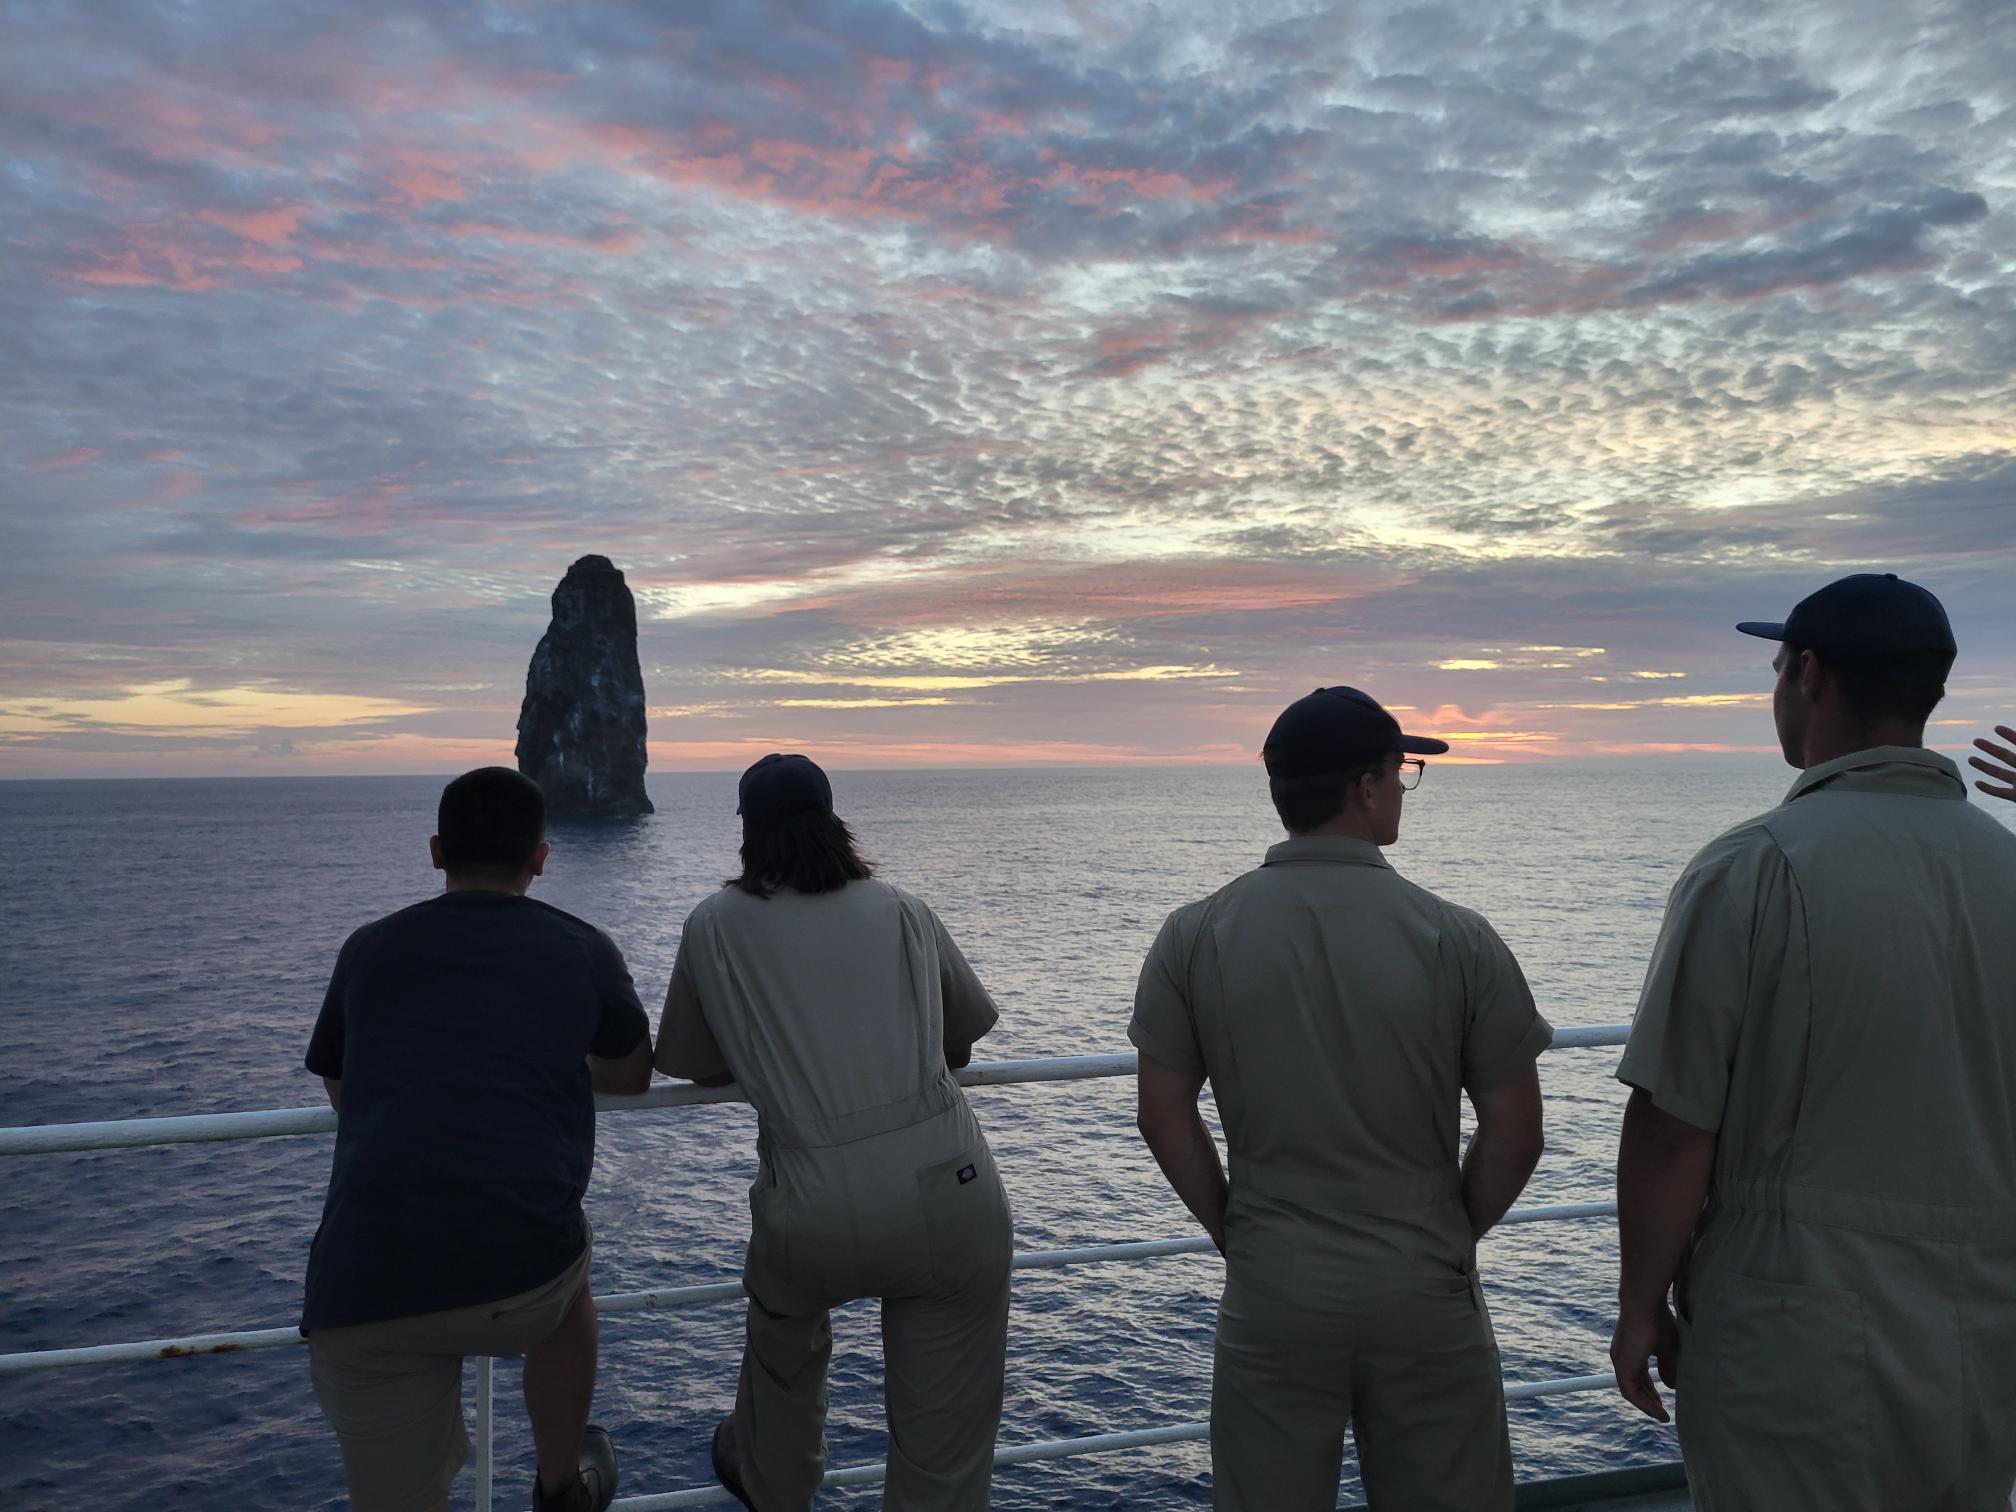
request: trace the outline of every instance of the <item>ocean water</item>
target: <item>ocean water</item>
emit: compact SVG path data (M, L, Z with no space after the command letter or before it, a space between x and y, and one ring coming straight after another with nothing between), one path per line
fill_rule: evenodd
M437 889L425 852L440 778L0 783L0 1125L309 1105L321 1096L299 1061L337 948L352 927ZM937 908L1001 1003L1002 1023L976 1054L993 1059L1123 1050L1134 973L1164 914L1254 864L1278 833L1258 773L1234 769L836 773L836 798L871 857ZM0 1353L292 1323L333 1139L317 1137L6 1160L0 1191ZM1544 1011L1558 1026L1626 1021L1670 883L1689 854L1726 825L1779 800L1791 774L1773 763L1732 758L1709 763L1520 768L1431 766L1391 858L1406 875L1489 916L1519 955ZM337 1448L314 1408L301 1349L0 1377L0 1493L12 1508L295 1508L344 1506ZM1020 1274L1013 1311L1003 1442L1075 1436L1206 1416L1218 1263L1197 1256ZM598 1292L726 1280L738 1276L755 1129L747 1108L718 1107L605 1116L590 1195ZM1001 1163L1025 1250L1192 1233L1134 1133L1128 1082L980 1089L970 1095ZM650 780L657 815L625 825L557 828L539 897L602 924L623 947L654 1018L685 911L732 870L736 836L731 775L670 773ZM729 1304L606 1318L596 1414L620 1444L626 1496L708 1482L707 1434L732 1397L741 1307ZM1615 1280L1613 1225L1600 1220L1513 1227L1487 1239L1481 1261L1509 1381L1603 1369ZM1208 1506L1208 1452L1197 1443L1002 1470L994 1483L998 1508L1172 1508ZM1554 1052L1542 1060L1550 1144L1526 1203L1607 1197L1622 1091L1611 1078L1616 1050ZM1673 1457L1672 1437L1605 1392L1513 1405L1513 1446L1522 1479ZM829 1462L880 1460L879 1337L873 1304L836 1313ZM510 1364L499 1373L499 1505L524 1505L532 1455ZM876 1506L872 1489L821 1497L834 1509Z

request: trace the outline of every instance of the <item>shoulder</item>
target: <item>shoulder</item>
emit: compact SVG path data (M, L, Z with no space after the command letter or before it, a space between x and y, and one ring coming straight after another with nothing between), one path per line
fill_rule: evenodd
M1396 874L1395 882L1401 908L1412 912L1434 936L1439 946L1471 959L1493 956L1508 951L1502 937L1482 911L1453 901Z
M1213 922L1223 910L1252 890L1260 873L1256 870L1234 879L1209 895L1177 907L1167 915L1158 934L1154 948L1158 952L1173 952L1186 960L1194 950L1197 941L1209 931Z
M345 940L339 955L339 963L361 959L382 948L393 946L415 934L427 931L432 921L430 905L437 900L430 898L370 921L354 929Z
M920 919L936 921L937 916L934 909L922 899L899 885L878 877L847 883L847 891L857 892L864 900L873 898L885 900L904 912Z
M548 928L560 934L585 942L608 939L607 935L596 926L566 911L533 897L524 896L512 911L518 914L512 923L521 926L527 921L538 921L532 926Z
M1962 811L1955 815L1954 824L1962 842L1977 848L1984 854L2005 865L2016 866L2016 832L1976 804L1968 802L1954 806Z
M1681 882L1706 879L1724 881L1771 864L1784 862L1784 839L1801 824L1795 805L1785 805L1737 824L1711 840L1692 857L1682 872Z
M514 930L534 930L546 933L556 949L573 949L585 955L591 962L599 965L612 962L621 967L624 958L619 947L607 932L590 922L538 899L527 896L502 914Z
M1447 933L1468 943L1479 943L1498 940L1497 931L1480 911L1444 898L1410 882L1403 882L1423 907Z
M773 898L756 895L730 882L708 893L689 909L681 926L682 938L734 927L732 921L738 917L758 914L775 906Z
M734 907L738 901L750 897L741 888L731 883L706 894L689 909L683 925L689 928L711 921L725 911Z

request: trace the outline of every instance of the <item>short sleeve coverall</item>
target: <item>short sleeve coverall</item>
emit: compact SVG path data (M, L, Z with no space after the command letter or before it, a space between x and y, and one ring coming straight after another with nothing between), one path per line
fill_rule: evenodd
M810 1506L823 1472L831 1307L860 1297L882 1298L889 1449L883 1506L905 1512L981 1512L988 1504L1002 1394L1012 1245L1008 1203L984 1136L946 1062L946 1046L968 1047L996 1023L995 1006L935 913L908 892L876 879L813 895L785 889L765 899L731 886L707 897L686 919L656 1043L655 1066L671 1075L708 1078L729 1070L758 1112L760 1170L750 1193L752 1228L743 1277L751 1299L734 1422L746 1489L763 1512L797 1512Z
M1462 1092L1491 1090L1523 1071L1552 1039L1512 954L1484 919L1401 878L1371 842L1307 835L1272 846L1263 866L1168 917L1142 970L1129 1036L1144 1055L1210 1081L1230 1152L1225 1281L1216 1333L1211 1422L1214 1505L1222 1512L1329 1512L1337 1503L1344 1430L1352 1428L1368 1500L1410 1512L1479 1512L1512 1506L1512 1475L1496 1344L1475 1270L1475 1246L1460 1190L1459 1120Z
M1704 1512L2000 1512L2016 1479L2016 837L1970 803L1956 766L1921 748L1876 747L1805 770L1781 807L1728 831L1694 858L1674 888L1618 1076L1675 1118L1718 1135L1710 1191L1678 1284L1682 1345L1676 1421L1696 1504Z

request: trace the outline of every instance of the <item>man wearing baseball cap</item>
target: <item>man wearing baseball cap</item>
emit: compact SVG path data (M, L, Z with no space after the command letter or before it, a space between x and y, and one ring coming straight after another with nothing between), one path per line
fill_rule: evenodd
M1619 1152L1620 1312L1611 1350L1623 1394L1652 1417L1667 1416L1646 1368L1652 1356L1677 1394L1678 1428L1695 1504L1703 1512L1824 1508L1831 1512L1971 1512L2005 1506L2016 1470L2016 933L2005 923L2016 898L2016 837L1969 803L1958 767L1922 744L1956 651L1946 613L1933 594L1892 574L1857 574L1822 587L1781 622L1743 622L1738 630L1777 642L1773 712L1784 757L1801 771L1783 805L1720 836L1692 860L1673 890L1618 1077L1632 1087Z
M1369 695L1333 686L1294 702L1277 719L1262 750L1272 799L1288 834L1255 870L1167 918L1143 967L1129 1032L1139 1054L1139 1128L1170 1184L1225 1254L1226 1276L1216 1335L1211 1424L1214 1506L1224 1512L1329 1512L1337 1503L1344 1431L1353 1430L1366 1497L1374 1508L1484 1512L1514 1505L1498 1353L1475 1268L1475 1242L1516 1200L1541 1153L1541 1100L1534 1059L1552 1038L1511 953L1484 919L1400 878L1380 852L1398 840L1403 796L1446 742L1408 735ZM1209 1080L1230 1149L1229 1179L1196 1102ZM1478 1115L1478 1133L1459 1155L1459 1105L1466 1092Z

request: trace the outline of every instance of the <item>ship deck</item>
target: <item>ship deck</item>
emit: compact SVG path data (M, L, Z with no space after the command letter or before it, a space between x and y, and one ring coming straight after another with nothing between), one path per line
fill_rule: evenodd
M1516 1504L1520 1511L1575 1512L1691 1512L1692 1504L1681 1464L1677 1462L1531 1482L1519 1488Z

